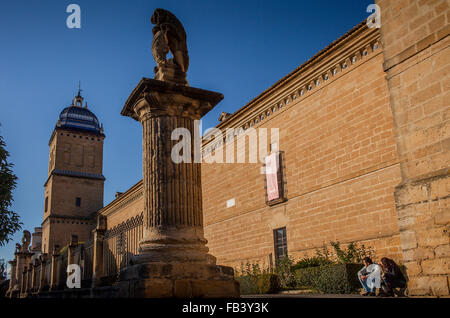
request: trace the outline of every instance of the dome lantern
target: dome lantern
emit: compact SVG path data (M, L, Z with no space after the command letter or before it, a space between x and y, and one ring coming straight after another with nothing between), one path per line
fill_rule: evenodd
M81 90L79 87L78 93L73 100L71 105L63 109L59 116L56 126L58 128L76 130L88 131L103 135L103 130L96 115L87 108L87 101L83 108L83 103L84 99L81 95Z

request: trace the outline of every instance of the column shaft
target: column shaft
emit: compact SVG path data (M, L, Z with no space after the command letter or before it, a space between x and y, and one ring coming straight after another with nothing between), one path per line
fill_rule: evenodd
M143 130L143 179L144 201L144 238L141 245L141 249L146 252L153 251L158 251L157 256L154 252L152 256L155 261L181 259L199 260L204 261L207 253L206 242L203 232L201 180L201 164L194 162L194 146L193 142L194 128L194 119L187 117L163 115L159 116L153 116L148 114L141 119ZM188 162L175 162L172 158L172 148L181 141L186 141L185 147L181 150L181 154L185 151L190 153ZM172 132L181 127L191 140L171 140ZM189 249L190 253L186 253Z
M155 117L145 118L142 123L143 127L143 155L144 193L150 194L144 197L145 211L145 227L151 227L190 226L190 227L203 226L201 192L201 170L199 163L193 163L193 144L190 145L191 155L191 163L176 163L172 161L171 156L172 147L179 141L171 141L171 133L177 128L185 128L193 136L193 120L189 118L170 116Z

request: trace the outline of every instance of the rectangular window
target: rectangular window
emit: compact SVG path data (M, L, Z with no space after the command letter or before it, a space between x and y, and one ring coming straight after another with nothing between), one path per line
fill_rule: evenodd
M274 233L274 241L275 259L277 263L281 258L282 258L288 255L287 246L287 242L286 227L281 228L273 230Z
M81 199L82 198L78 197L76 199L76 206L79 207L81 206Z
M286 201L284 194L284 186L282 166L282 152L273 152L265 158L264 168L265 176L266 200L266 204L272 205Z
M45 197L45 212L49 211L48 210L48 197Z

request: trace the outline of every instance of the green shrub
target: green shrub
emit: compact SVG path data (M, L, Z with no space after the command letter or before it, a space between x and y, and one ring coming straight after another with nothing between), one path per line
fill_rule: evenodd
M292 266L292 270L295 274L296 287L301 287L308 286L326 293L350 293L358 290L361 286L356 274L362 267L362 259L367 256L373 258L374 252L371 248L367 248L363 245L352 243L348 244L346 248L342 248L340 242L335 242L331 241L330 244L334 251L331 254L326 245L320 249L316 249L316 255L312 257L307 257L300 260Z
M239 276L234 277L240 284L240 291L242 295L257 294L264 294L275 293L280 290L278 276L274 274L270 273L263 273L265 274L260 274L256 276L251 275Z
M275 274L278 276L279 280L280 287L283 289L291 289L295 287L296 285L295 275L293 269L293 260L288 256L279 259L276 264L275 270Z
M317 286L317 282L316 281L318 277L320 269L319 265L314 267L310 267L298 269L295 270L295 275L297 288L298 287L310 286L309 287Z
M361 287L356 273L361 269L362 265L358 264L334 264L332 265L325 265L295 270L296 279L298 286L310 286L322 292L327 293L343 294L355 292Z
M294 272L298 269L313 267L315 267L323 265L328 265L334 263L329 259L318 256L314 256L312 257L306 257L300 260L294 265L292 267L292 271Z
M361 264L335 264L337 265L324 266L321 268L319 278L318 276L317 284L316 288L325 293L345 294L354 292L358 290L361 286L359 281L357 277L357 273L361 268Z
M338 263L346 264L350 264L361 263L364 257L369 257L373 258L375 252L370 248L366 248L364 244L359 246L353 242L349 244L346 249L342 249L339 241L333 242L331 240L330 244L333 248L335 252Z
M373 250L362 245L358 245L353 243L348 244L346 248L341 248L340 242L330 242L331 247L335 250L333 254L325 244L321 249L316 249L316 255L311 257L306 257L293 264L293 260L288 256L278 260L274 269L268 268L261 268L259 264L241 264L240 270L235 269L235 279L240 282L241 294L259 294L272 293L282 290L291 289L308 286L325 293L350 293L356 291L361 287L356 273L362 268L362 259L367 256L373 257Z
M252 264L246 263L245 265L241 264L241 270L235 270L235 278L240 284L240 290L241 294L245 295L254 294L262 294L275 293L280 290L280 282L278 277L276 274L272 273L270 269L263 269L257 264Z

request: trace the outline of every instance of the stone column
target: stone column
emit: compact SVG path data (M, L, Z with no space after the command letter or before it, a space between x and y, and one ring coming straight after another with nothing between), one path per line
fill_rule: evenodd
M152 261L163 261L186 260L205 261L207 251L205 239L203 235L203 223L201 211L201 172L199 163L174 163L171 159L171 149L174 144L171 140L171 133L177 128L184 128L193 133L193 117L183 117L172 114L169 107L155 114L150 104L144 101L137 110L143 129L143 171L144 205L144 237L140 245L143 257L151 256Z
M145 78L143 90L133 105L128 105L127 114L141 122L143 129L143 177L144 199L144 237L140 244L141 252L138 262L147 261L196 261L205 262L207 253L206 242L203 232L202 199L201 186L201 166L199 162L194 162L194 120L198 120L217 103L223 98L222 94ZM173 146L180 141L171 141L172 132L178 128L182 128L188 133L192 140L183 151L190 151L189 162L175 163L171 157Z
M215 265L215 258L208 254L203 228L201 176L200 158L195 158L200 152L200 144L195 142L194 121L199 119L223 99L223 94L162 81L144 78L133 92L122 111L122 115L129 116L139 121L143 128L143 174L144 208L144 235L140 245L140 254L132 259L132 264L143 264L145 270L138 270L139 276L130 267L121 274L121 281L138 280L137 284L130 286L133 296L160 297L181 296L185 297L214 296L238 296L238 284L233 279L233 269ZM178 135L174 137L187 142L183 148L174 152L185 154L186 162L175 162L171 155L180 140L172 140L172 134L179 127L187 134L182 138Z
M12 297L13 295L12 294L17 281L16 276L16 269L17 261L14 259L15 260L9 261L10 267L10 277L9 288L7 292L7 295L8 297Z
M37 291L44 291L47 284L46 275L46 268L47 258L47 254L42 254L41 256L40 254L41 269L39 279L39 290Z
M103 241L106 229L106 218L100 214L97 219L97 226L94 232L94 239L93 264L92 287L97 287L101 286L101 279L104 275L103 268Z
M27 273L26 278L27 282L26 289L26 293L28 293L32 291L32 285L33 271L33 267L34 269L33 263L30 262L27 267Z
M49 289L52 290L56 290L58 286L57 278L58 273L56 272L58 271L57 264L57 258L59 255L59 251L58 253L59 247L57 244L56 246L54 246L51 257L52 265L51 263L50 283Z
M34 292L36 288L37 276L36 278L37 267L39 266L38 261L39 260L34 260L34 261L31 265L31 278L30 291L33 292Z
M75 249L78 245L78 236L76 235L72 235L71 238L70 245L69 243L67 254L67 265L74 264L74 251Z
M15 272L16 279L16 283L14 287L14 290L21 292L22 280L22 275L24 268L25 264L25 260L22 253L18 252L16 254L15 252L16 264L16 274Z
M27 273L28 271L26 266L25 265L22 269L21 277L22 277L21 281L21 285L20 292L21 296L19 297L24 297L22 296L26 293L27 287Z
M16 264L16 284L14 290L20 293L22 289L23 283L22 278L23 280L23 274L24 268L26 268L28 263L30 262L31 256L34 254L24 251L22 252L17 252L15 253L17 266Z

